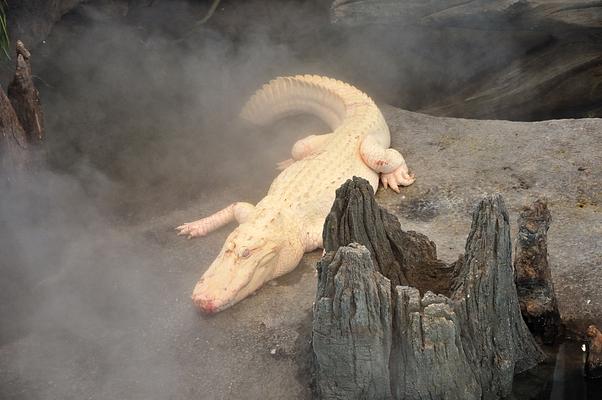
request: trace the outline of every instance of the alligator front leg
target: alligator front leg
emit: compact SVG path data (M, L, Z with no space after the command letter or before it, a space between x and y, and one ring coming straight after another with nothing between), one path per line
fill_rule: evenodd
M281 170L286 168L296 161L301 160L311 155L319 152L321 148L323 148L328 139L332 137L334 133L327 133L329 134L315 135L310 135L295 142L291 151L291 158L278 163L277 168Z
M375 137L368 136L364 138L360 147L360 153L364 162L373 170L380 173L380 179L385 189L389 187L398 193L400 192L398 187L399 185L406 186L411 185L415 180L415 175L410 173L403 157L397 150L390 148L386 148L381 145Z
M186 236L189 238L204 236L213 231L235 220L239 223L244 223L255 209L255 206L249 203L241 202L236 202L223 209L215 213L208 217L197 220L197 221L186 223L175 228L178 232L178 236Z

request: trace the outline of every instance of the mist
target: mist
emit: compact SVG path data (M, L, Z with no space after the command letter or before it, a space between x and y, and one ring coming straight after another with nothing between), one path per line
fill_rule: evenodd
M228 13L217 13L207 25L194 27L208 4L182 1L133 2L127 15L100 2L84 4L57 24L48 39L32 51L33 67L45 112L47 129L47 160L44 167L12 182L0 198L0 388L0 397L8 399L122 399L220 398L216 393L262 393L258 383L236 380L240 372L256 361L241 345L249 333L239 326L238 317L250 319L243 307L212 319L199 317L188 299L193 286L218 250L229 228L203 240L189 241L175 237L173 227L237 201L259 201L276 175L275 163L287 158L292 144L301 136L326 130L319 122L301 117L265 130L247 126L236 118L243 104L256 89L274 77L301 73L330 75L357 85L380 101L419 104L429 97L413 88L410 81L420 74L420 60L399 66L400 54L411 59L423 50L428 38L402 36L404 32L386 34L377 28L344 34L327 26L329 1L222 2ZM275 336L267 318L257 318L253 340L259 337L268 347ZM440 67L461 73L462 57L450 50L449 65ZM274 372L290 359L261 367L257 374ZM221 351L209 353L211 338L220 337ZM239 352L233 362L220 359L229 352Z

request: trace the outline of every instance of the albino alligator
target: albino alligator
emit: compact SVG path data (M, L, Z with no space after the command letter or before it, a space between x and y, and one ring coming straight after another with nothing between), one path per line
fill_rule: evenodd
M280 77L263 86L248 102L240 115L254 124L265 125L285 116L302 113L313 114L327 123L333 132L321 135L312 135L296 142L292 149L292 158L279 164L283 170L272 183L267 195L255 206L248 203L238 202L206 218L178 226L179 234L191 237L203 236L235 219L240 225L228 237L220 253L196 285L192 295L193 302L204 312L213 313L231 306L254 292L267 282L291 271L297 266L304 253L322 247L322 229L335 197L335 190L354 175L367 179L376 191L380 179L384 186L399 192L399 185L409 186L416 179L411 175L401 154L390 147L390 133L383 116L373 101L365 94L351 85L330 78L306 75L290 77Z

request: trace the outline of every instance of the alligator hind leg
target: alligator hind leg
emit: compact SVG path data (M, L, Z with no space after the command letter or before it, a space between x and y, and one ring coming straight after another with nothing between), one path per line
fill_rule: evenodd
M403 157L397 150L389 148L385 148L374 136L368 136L364 138L360 147L360 153L364 162L373 170L380 173L380 180L385 188L389 187L393 190L399 193L399 185L407 186L411 184L415 181L415 176L410 173Z
M244 223L248 218L255 208L252 204L243 202L236 202L223 209L215 213L208 217L197 220L197 221L186 223L175 228L178 232L178 236L186 236L189 238L204 236L213 231L235 220L239 223Z
M282 170L286 168L296 161L300 160L318 152L323 147L327 140L332 137L333 133L327 133L329 134L311 135L297 141L293 146L291 153L292 158L282 161L277 164L278 169Z

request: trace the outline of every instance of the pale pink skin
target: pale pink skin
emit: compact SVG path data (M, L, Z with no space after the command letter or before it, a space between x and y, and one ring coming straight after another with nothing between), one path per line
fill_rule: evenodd
M389 131L383 116L370 98L350 85L328 78L313 76L297 76L276 79L258 91L243 109L242 117L262 126L284 115L308 112L321 118L334 129L332 133L321 135L311 135L295 143L291 153L292 158L277 165L282 171L272 184L266 197L255 206L248 203L235 203L208 217L178 227L179 234L190 238L203 236L234 220L241 224L228 238L220 253L196 285L192 295L193 302L202 311L209 314L224 310L247 297L269 281L293 270L305 253L322 247L322 227L334 200L336 189L353 176L364 177L376 189L380 178L383 185L399 193L399 185L408 186L416 179L409 172L404 159L397 150L389 148Z

